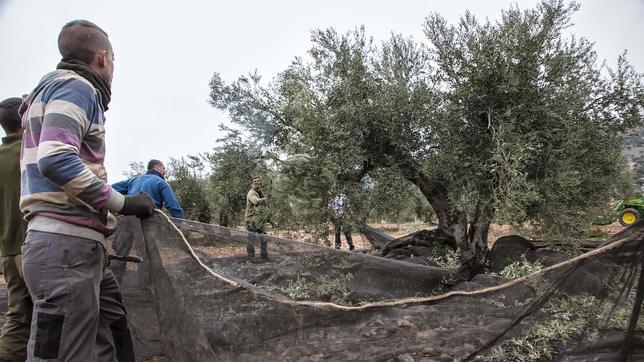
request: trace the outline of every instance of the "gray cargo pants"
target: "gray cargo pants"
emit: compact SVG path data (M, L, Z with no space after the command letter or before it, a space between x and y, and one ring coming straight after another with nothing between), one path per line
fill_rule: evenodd
M111 271L106 268L107 256L104 247L96 241L72 236L36 231L29 231L22 247L23 275L34 304L30 337L28 345L28 361L134 361L134 355L132 342L127 325L125 309L122 304L119 287Z

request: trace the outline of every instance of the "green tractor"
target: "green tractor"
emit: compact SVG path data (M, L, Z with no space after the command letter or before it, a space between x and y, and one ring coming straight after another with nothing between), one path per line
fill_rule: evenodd
M634 198L625 199L621 201L614 207L612 211L617 215L618 220L622 226L628 226L633 224L643 216L644 216L644 197L636 197Z

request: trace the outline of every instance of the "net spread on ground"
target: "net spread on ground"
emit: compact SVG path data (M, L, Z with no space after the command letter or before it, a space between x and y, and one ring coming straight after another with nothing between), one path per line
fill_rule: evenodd
M234 360L544 360L564 357L569 360L614 360L624 339L624 326L631 314L642 257L644 229L640 223L628 228L589 252L573 257L546 250L538 251L543 268L522 277L509 279L497 275L481 274L468 281L460 280L456 270L377 257L368 254L343 251L313 244L267 236L269 259L246 257L246 245L250 239L258 252L260 235L239 230L169 218L160 213L150 219L122 218L114 243L132 244L130 254L142 256L144 263L130 264L120 276L138 356L143 357L162 354L175 361ZM640 326L632 343L636 356L643 356Z

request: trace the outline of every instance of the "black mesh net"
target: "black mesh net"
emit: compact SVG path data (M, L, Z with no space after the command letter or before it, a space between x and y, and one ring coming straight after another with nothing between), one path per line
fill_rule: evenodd
M481 274L468 281L460 280L456 270L376 257L222 227L168 218L160 213L150 219L123 218L114 244L144 258L144 262L116 273L122 280L123 291L138 356L164 355L176 361L235 360L446 360L616 360L624 344L624 332L632 314L642 262L643 229L642 222L624 230L597 248L576 257L566 257L544 252L542 268L522 277L511 279L499 275ZM633 360L643 360L642 327L636 327L626 342ZM249 240L259 252L260 237L268 242L269 259L246 256Z

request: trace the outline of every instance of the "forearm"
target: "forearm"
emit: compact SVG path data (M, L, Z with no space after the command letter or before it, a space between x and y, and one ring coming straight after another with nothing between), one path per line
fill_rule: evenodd
M172 216L176 218L180 218L184 219L185 217L184 212L179 203L173 191L169 185L165 184L162 190L162 196L164 200L165 206L170 212Z
M125 180L123 181L122 181L112 184L112 189L123 195L127 195L128 194L129 186L128 188L129 182L131 180Z
M268 198L261 198L255 195L249 195L248 198L249 201L256 206L266 204L266 203L268 200Z
M82 201L97 209L102 208L106 208L112 211L118 211L122 208L124 201L124 197L117 192L113 191L110 186L93 173L82 161L76 153L70 151L54 154L47 153L46 146L44 150L39 149L38 167L41 174L51 182L58 186L69 195Z
M173 207L169 205L168 205L165 207L169 210L171 215L176 218L185 219L185 215L183 209L180 207Z

